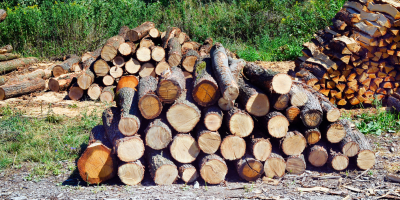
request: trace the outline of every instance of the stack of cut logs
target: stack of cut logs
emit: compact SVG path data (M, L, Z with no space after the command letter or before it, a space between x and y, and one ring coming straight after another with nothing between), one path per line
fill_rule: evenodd
M398 89L400 85L400 69L398 69L400 52L400 36L399 32L400 22L400 2L396 0L353 0L345 3L343 7L332 20L333 25L321 30L317 33L312 41L304 44L305 49L302 51L304 55L296 60L296 76L312 87L328 97L331 103L341 106L352 106L362 104L371 105L376 99L386 104L388 97L393 98L399 95Z
M202 45L193 42L177 27L169 27L161 38L153 23L147 22L138 27L127 31L124 35L111 38L101 50L101 58L93 58L86 70L96 69L96 62L105 62L105 54L109 61L122 53L121 46L125 46L135 50L140 80L127 81L120 79L115 90L116 107L107 108L102 115L103 125L95 126L90 135L89 145L83 153L77 163L81 178L91 184L103 182L117 175L124 184L135 185L142 181L147 166L151 176L156 184L172 184L179 178L188 184L200 177L209 184L219 184L224 180L230 166L234 165L239 176L246 181L255 181L264 174L268 177L282 177L286 171L293 174L300 174L305 171L307 163L316 167L327 165L336 170L345 170L351 161L363 170L373 167L375 162L375 156L367 139L348 120L339 120L340 112L326 97L304 83L292 80L289 75L267 70L253 63L247 63L243 60L233 58L220 43L213 44L210 38ZM158 69L158 64L165 62L165 68ZM161 48L155 45L160 40ZM101 71L88 72L92 75ZM155 54L163 56L156 59Z

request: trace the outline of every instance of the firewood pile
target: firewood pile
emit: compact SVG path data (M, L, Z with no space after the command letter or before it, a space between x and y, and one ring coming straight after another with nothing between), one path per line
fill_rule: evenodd
M233 58L221 44L208 39L201 45L191 41L189 37L178 28L169 26L164 35L160 33L150 21L133 29L123 28L120 35L110 38L98 53L86 54L87 59L82 59L84 68L78 77L77 88L89 88L95 80L102 79L115 71L108 67L110 62L114 62L114 68L121 68L121 75L115 88L108 89L117 106L105 109L102 115L103 125L96 126L90 133L89 145L78 160L77 165L82 179L92 184L101 183L117 175L124 184L135 185L142 181L147 169L157 185L173 184L178 178L186 183L190 183L201 177L207 184L218 184L225 180L229 168L233 164L239 176L246 181L254 181L264 175L268 177L282 177L285 173L300 174L304 172L307 164L317 167L329 165L332 170L345 170L352 162L363 170L369 169L375 165L375 156L368 141L349 120L340 120L340 112L325 96L308 85L298 81L293 81L291 76L262 68L256 64ZM130 69L132 76L125 73Z
M400 37L399 33L400 21L400 5L399 1L393 0L376 0L372 1L362 0L347 1L343 7L332 20L333 24L323 30L318 31L313 40L304 44L305 49L301 52L305 55L296 60L296 74L294 75L316 90L328 97L330 102L339 106L352 106L361 104L368 105L372 104L374 100L381 100L384 104L387 102L389 106L395 105L400 109L400 96L398 90L400 83L400 71L398 67L399 63L400 49Z

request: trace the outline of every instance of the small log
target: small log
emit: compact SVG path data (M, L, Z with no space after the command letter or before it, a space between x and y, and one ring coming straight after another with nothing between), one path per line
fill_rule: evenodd
M182 44L182 51L187 51L191 49L197 51L198 51L201 45L199 43L192 41L188 41L190 42L186 42Z
M191 183L195 181L199 176L198 172L197 171L196 167L191 164L181 164L178 169L179 169L179 176L187 185L187 183Z
M102 59L100 59L96 61L93 64L93 71L96 75L98 77L105 76L109 73L110 69L110 67L107 62Z
M100 58L101 50L103 48L99 48L92 52L87 52L83 54L81 58L81 62L83 63L88 60L90 59L94 59L95 61L99 56Z
M146 152L147 156L146 156L149 167L150 174L154 181L157 185L169 185L173 183L177 180L178 176L178 171L177 166L173 163L172 159L169 154L168 151L158 150L146 150Z
M256 159L262 161L266 161L269 156L271 155L272 147L272 146L269 140L262 137L256 137L252 136L248 143L248 147L250 150L250 151L255 158Z
M114 91L115 87L116 86L109 86L104 88L103 88L102 92L100 96L100 101L102 102L106 102L110 103L114 101L115 93Z
M168 27L165 33L165 35L166 36L162 37L163 42L162 47L165 49L169 48L168 47L169 41L173 38L178 37L181 32L182 31L178 28L174 27Z
M212 106L205 108L203 113L204 113L203 121L206 128L211 131L216 131L221 127L223 120L223 113L221 109L219 107L215 106Z
M29 58L21 58L7 61L1 62L0 63L0 74L4 74L17 69L21 67L27 66L38 62L37 58L31 57Z
M153 119L159 116L163 108L163 106L159 98L156 94L157 87L157 83L158 83L157 79L151 76L147 76L147 77L142 78L139 83L139 99L138 106L141 113L144 118L149 119Z
M153 28L149 30L149 36L155 39L160 37L161 35L158 29L157 28Z
M211 38L207 38L204 42L202 46L201 46L199 51L200 55L200 56L204 56L209 54L213 45L213 39Z
M153 46L152 48L151 46L152 53L151 51L151 56L154 61L159 62L163 60L164 59L165 59L166 52L165 51L162 47L157 46Z
M131 136L136 134L139 129L141 124L140 122L140 118L141 116L139 112L138 103L138 97L137 93L135 96L135 90L129 87L125 87L120 89L119 89L117 93L117 100L116 102L121 111L121 118L119 122L118 127L121 133L126 136Z
M302 120L304 125L308 128L314 128L318 127L321 123L323 119L323 112L320 103L316 97L308 91L306 91L306 92L308 99L304 106L301 110L300 117Z
M296 122L300 120L300 114L301 110L296 106L291 106L287 108L285 114L286 117L289 122L292 123Z
M291 132L287 132L286 136L283 138L281 140L280 145L281 143L281 148L285 155L289 155L287 156L294 155L299 155L303 152L307 145L306 139L304 137L300 132L296 131L289 131Z
M95 100L99 99L100 95L101 95L102 89L98 84L95 83L93 84L88 88L87 93L90 98L95 101Z
M118 48L118 51L121 55L126 56L133 55L136 51L137 46L132 42L126 42L122 43Z
M177 134L173 139L173 140L169 148L172 156L175 160L181 163L190 163L194 161L197 157L200 152L200 150L196 140L189 134Z
M182 57L181 45L179 43L178 38L174 38L176 37L172 38L171 38L168 43L168 64L172 67L178 66L181 63Z
M370 143L360 131L355 127L352 131L354 136L355 136L356 140L355 140L359 146L360 149L357 156L357 165L361 170L365 170L370 169L375 165L376 159L375 153L374 153L370 144Z
M9 53L13 51L13 47L10 45L5 45L7 46L0 47L0 54Z
M125 65L125 61L124 57L123 57L119 55L117 55L112 61L113 65L117 67L121 68Z
M219 184L224 181L228 171L228 169L227 165L223 159L219 156L215 154L210 154L212 155L205 155L199 159L199 167L200 175L206 183L211 184Z
M140 184L144 177L145 169L145 168L143 160L137 160L133 162L121 163L118 168L118 176L121 181L122 182L127 185L136 185Z
M318 143L310 147L308 153L308 160L310 163L312 165L316 167L322 167L328 160L328 153L326 149L326 145L321 142Z
M271 105L272 105L274 109L281 111L286 109L289 106L291 98L290 99L290 94L271 94Z
M158 63L155 68L155 73L160 76L161 76L164 71L169 70L171 69L170 65L164 60L166 59L164 59Z
M286 162L283 158L283 157L276 153L271 153L271 154L266 160L264 164L264 170L266 177L272 178L276 177L280 177L284 176L286 167Z
M215 153L219 149L221 142L221 137L218 131L211 131L206 128L204 124L203 125L202 123L197 126L197 140L199 148L205 153L207 154L211 154Z
M141 47L136 50L136 56L137 60L139 60L141 62L147 62L151 60L151 52L150 48L146 47Z
M299 85L292 85L291 89L289 93L291 98L291 105L295 106L300 107L304 106L309 99L307 98L309 97L306 92L303 88L298 86Z
M235 107L234 108L227 112L226 116L225 121L226 126L229 128L230 133L236 136L242 137L246 137L250 135L252 133L254 126L254 122L251 116L245 111L239 108Z
M300 64L300 67L308 70L315 76L319 79L322 79L327 72L327 70L325 68L314 63L313 63L304 62Z
M109 86L113 85L115 80L114 77L111 76L111 75L107 75L103 77L102 81L105 86Z
M286 171L287 171L291 174L301 174L305 172L306 166L306 164L303 153L299 155L293 155L288 157L286 161Z
M190 41L190 39L188 35L186 33L182 32L177 36L177 37L180 44L183 44L185 42Z
M153 41L151 40L150 36L148 36L144 37L141 41L140 39L139 47L145 47L150 48L155 45Z
M95 78L95 76L92 71L91 72L90 68L89 68L84 71L77 77L77 83L83 90L87 90L93 83Z
M307 84L308 85L313 86L319 81L317 77L315 77L312 73L307 70L303 68L303 69L300 70L300 71L296 73L296 76L301 78L303 82Z
M158 95L163 103L167 103L170 104L174 102L181 94L186 87L185 79L183 73L181 69L177 67L173 67L168 71L164 71L163 75L162 75L158 85L157 92Z
M0 89L0 100L4 100L13 97L25 94L28 94L33 93L38 91L42 91L46 89L46 83L47 82L42 79L33 79L35 80L30 80L21 82L16 84L10 85L1 86Z
M138 73L141 68L141 65L139 61L133 58L132 58L125 63L125 68L126 72L128 72L130 74L134 74Z
M114 66L110 68L109 74L114 78L119 78L123 75L123 71L124 72L122 68L117 66Z
M139 72L139 76L143 78L144 77L151 76L155 77L155 67L152 62L147 62L143 64Z
M117 56L119 46L126 41L125 40L122 36L117 36L119 35L112 37L109 39L108 39L106 43L103 47L100 54L101 58L106 61L112 61L112 58L113 60L115 56Z
M119 109L116 107L109 107L105 109L102 114L102 118L103 126L105 130L105 135L109 142L113 143L114 142L119 139L124 137L121 133L118 128L118 123L120 119L121 114Z
M194 68L195 65L197 61L200 57L196 50L188 50L183 54L182 61L182 66L185 70L189 72L193 72Z
M349 164L349 158L341 153L341 152L335 150L331 148L329 150L329 155L328 162L332 168L338 171L346 170Z
M19 54L9 53L3 53L5 54L0 54L0 61L6 61L15 59L20 58L20 55Z
M343 154L348 157L352 157L356 156L359 152L360 151L360 147L358 143L357 142L357 137L351 129L350 125L351 126L349 121L347 120L340 120L340 122L342 125L345 132L345 137L341 140L339 144Z
M321 140L321 132L317 129L319 128L312 128L314 129L309 129L305 130L304 135L308 144L311 145L315 144Z
M246 143L244 139L238 136L230 135L228 135L222 140L220 148L220 151L224 159L229 160L235 160L239 159L243 156L245 155L246 149Z
M121 88L128 87L133 89L136 90L136 88L139 83L139 78L133 75L127 75L122 77L121 77L116 88L116 92L118 92Z
M120 160L124 162L133 162L139 159L143 156L145 149L145 147L142 139L138 136L131 136L125 137L120 135L121 137L114 138L113 144L114 148L114 151L117 155Z
M215 104L218 99L220 95L218 89L218 85L213 76L212 66L211 59L209 58L203 58L197 62L194 72L194 87L192 95L194 100L201 106L206 107Z
M289 123L288 119L281 113L277 111L274 111L269 113L265 116L260 118L263 125L268 131L268 132L272 137L277 138L281 138L285 137L288 131Z
M125 39L131 41L129 42L134 42L138 41L147 35L148 35L149 31L153 28L155 28L155 24L152 22L144 22L144 23L137 27L126 32L126 36Z
M80 60L81 62L81 57L74 55L71 56L71 57L60 64L53 67L52 72L54 77L57 77L63 74L74 72L77 67L80 68L79 65ZM1 57L0 59L1 61Z
M249 83L242 78L238 78L239 92L239 97L238 99L242 106L243 105L244 105L247 112L257 117L260 117L266 115L269 111L270 107L270 103L267 95L264 93L258 88L250 83Z
M164 116L153 120L148 126L144 132L146 134L145 139L146 145L153 149L158 150L164 149L165 148L169 145L172 140L172 134L171 129L168 124Z
M252 155L248 154L244 156L236 162L236 169L238 173L241 178L247 181L255 181L259 178L261 177L264 172L264 167L261 161L256 160Z
M346 135L346 131L344 126L344 122L345 121L341 120L340 121L329 124L326 128L325 138L331 143L338 143L342 141L342 140Z
M68 93L68 97L72 100L76 100L76 101L82 98L84 93L84 90L81 89L77 83L73 84L72 84L70 88Z
M227 111L228 111L234 108L234 105L235 101L227 100L223 98L219 98L218 103L218 105L222 110Z

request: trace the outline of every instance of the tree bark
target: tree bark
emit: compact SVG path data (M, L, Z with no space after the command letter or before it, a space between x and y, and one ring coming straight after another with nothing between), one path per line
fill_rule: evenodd
M77 82L79 86L80 87L84 90L86 90L93 84L95 77L95 76L91 70L92 69L88 68L79 75L77 79Z
M296 76L301 78L303 82L310 86L313 86L320 80L312 74L312 73L307 70L303 68L304 69L301 69L298 73L297 71Z
M87 52L83 54L81 58L81 62L83 63L89 59L93 59L96 60L99 56L100 58L101 50L103 48L99 48L94 51L92 52Z
M310 163L312 165L316 167L322 167L328 160L328 153L326 148L326 144L322 143L324 142L320 142L310 147L308 153L308 160Z
M29 58L21 58L7 61L3 62L0 62L0 74L4 74L17 69L21 67L22 67L33 64L38 62L37 58L31 57Z
M301 174L305 172L306 166L306 164L303 153L299 155L293 155L288 157L286 161L286 171L287 171L291 174Z
M63 74L74 72L77 67L81 68L79 66L79 62L81 61L81 57L74 55L71 56L71 57L60 64L53 67L52 72L54 77L57 77ZM77 64L78 66L76 66Z
M315 64L304 62L300 64L300 67L310 71L313 75L317 77L319 80L322 79L327 72L328 71L324 68Z
M243 105L244 105L247 112L257 117L260 117L265 115L269 112L270 108L270 103L267 95L260 90L260 89L244 80L243 78L239 78L238 80L239 90L239 102Z
M308 100L304 106L301 110L300 117L302 120L304 125L308 128L314 128L318 127L321 123L323 119L323 112L320 103L316 97L308 91L306 91L306 96L307 94Z
M165 51L162 47L158 46L153 46L152 48L151 46L152 53L151 51L151 56L154 61L159 62L160 62L165 59L166 52Z
M178 171L177 166L173 163L172 159L169 154L168 151L162 150L146 150L147 158L147 162L149 166L149 168L150 174L154 181L157 185L169 185L173 183L177 180L178 176Z
M30 73L22 75L18 75L14 77L9 78L7 81L7 85L12 85L10 84L18 83L23 81L37 79L37 78L46 79L50 76L52 75L46 75L46 71L41 69L39 69ZM4 84L0 84L1 85L3 85Z
M211 53L210 52L210 51L213 45L213 39L211 38L207 38L204 42L202 46L200 48L199 53L200 51L200 56L205 56Z
M182 92L184 92L185 88L186 88L185 79L183 73L181 69L177 67L173 67L168 71L164 71L159 82L157 90L157 93L159 97L163 103L171 104L172 103L177 99L178 99Z
M19 54L9 53L3 53L5 54L0 54L0 61L6 61L16 59L20 57L20 56Z
M374 153L370 144L370 143L360 131L356 128L354 128L352 132L353 132L357 139L358 140L356 140L360 148L360 150L357 156L357 165L360 169L365 170L370 169L375 165L376 159L375 153Z
M0 23L5 20L5 19L7 16L7 14L5 10L1 9L0 10Z
M118 35L123 37L125 40L126 36L126 33L131 29L127 26L122 26L119 31Z
M106 43L103 47L100 54L102 59L106 61L112 61L117 54L118 53L118 49L121 44L125 42L125 39L121 36L117 36L119 35L112 37L109 39L108 39Z
M166 33L164 37L162 38L163 42L162 47L165 49L167 49L169 44L170 39L177 37L178 37L181 32L182 31L178 28L174 27L168 27L166 31Z
M220 95L219 94L218 85L213 76L212 66L211 59L209 58L203 58L197 62L195 67L194 74L194 89L192 94L193 98L200 106L207 107L212 105L215 104L218 99Z
M123 136L119 130L118 127L118 123L120 119L121 114L119 109L116 107L109 107L105 109L102 114L102 120L105 131L105 135L111 143L115 143L116 140L120 138L123 138Z
M116 86L109 86L104 88L103 89L103 90L100 96L100 101L102 102L106 102L110 103L114 101L115 93L114 91L115 87Z
M7 46L0 47L0 54L9 53L13 51L13 47L10 45L5 45Z
M225 121L226 126L229 128L230 133L236 136L242 137L246 137L250 135L252 133L254 126L254 122L252 118L247 112L236 107L234 107L234 108L227 112L225 116L226 116Z
M134 42L138 41L147 35L148 35L149 31L153 28L155 28L155 24L152 22L144 22L144 23L137 27L131 30L127 31L125 39L131 41L129 42Z
M261 177L264 172L264 167L261 161L255 159L252 155L248 154L244 156L236 162L236 169L238 173L241 178L247 181L255 181L259 178Z
M189 72L193 72L196 62L198 61L200 57L196 50L187 50L183 55L182 62L182 66L185 70Z
M117 93L118 97L117 98L117 106L120 108L121 112L121 118L119 122L118 127L121 133L126 136L130 136L135 135L138 131L140 127L141 124L140 119L141 116L139 112L138 103L138 95L136 94L134 89L127 87L125 87L120 89Z
M158 150L164 149L169 145L172 140L172 132L167 121L166 122L165 116L162 116L158 118L153 120L148 126L144 132L146 134L145 139L146 145L153 149Z
M98 84L95 83L93 84L88 88L87 93L90 98L95 101L98 99L99 99L100 95L101 95L102 89Z
M271 136L275 138L281 138L285 137L288 131L289 123L288 119L281 113L277 111L274 111L269 113L265 116L261 117L261 119L260 119L263 125Z
M50 80L49 78L48 87L50 90L55 92L64 91L68 90L71 85L77 82L77 78L79 74L75 73L72 73L68 74L64 74L56 78L52 78Z
M204 124L207 129L211 131L216 131L221 127L223 120L223 113L221 109L219 107L215 106L211 106L204 109L204 119L203 117Z
M197 135L197 140L199 148L205 153L208 154L214 154L219 149L221 142L221 137L217 130L213 131L207 129L205 125L202 123L200 123L197 127L197 131L196 129Z
M186 183L191 183L195 181L199 176L199 175L196 168L191 164L183 164L179 166L179 177Z
M341 149L343 154L350 158L355 156L359 153L360 149L360 147L357 141L358 139L357 135L351 130L351 125L349 121L347 120L340 120L340 124L341 123L343 127L345 132L345 136L340 142L340 147Z
M35 80L30 80L11 85L7 85L0 87L0 100L4 100L13 97L25 94L29 94L34 92L41 91L45 90L46 86L46 82L42 79L33 79Z
M235 160L239 159L243 156L245 155L246 149L246 143L244 139L238 136L230 135L228 135L222 140L220 148L220 151L224 159L229 160Z
M159 98L156 94L158 80L155 78L151 76L147 76L147 77L142 78L139 83L139 99L138 106L140 111L142 115L145 119L153 119L159 116L163 108L163 106L160 99Z
M181 163L191 163L196 160L197 157L200 152L200 150L196 140L189 134L179 134L175 135L171 144L169 148L172 156L175 160Z
M303 152L307 145L306 139L305 138L300 132L296 131L289 131L291 132L287 132L286 136L283 138L281 140L280 145L281 143L281 148L285 155L291 156L292 155L299 155Z
M199 160L199 167L200 175L206 183L211 184L219 184L224 181L228 171L228 168L226 162L219 156L215 154L208 155L204 154Z
M174 38L176 37L172 38L171 38L168 43L168 62L171 67L175 67L179 65L181 63L182 57L182 53L181 46L179 43L178 38Z
M133 162L127 162L121 163L118 168L118 176L121 181L122 182L127 185L136 185L140 184L144 177L145 170L144 161L140 159Z

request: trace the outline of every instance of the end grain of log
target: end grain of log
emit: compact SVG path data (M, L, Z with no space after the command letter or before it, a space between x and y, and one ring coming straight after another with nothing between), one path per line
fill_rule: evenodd
M286 109L286 113L285 115L289 122L292 123L296 122L300 120L300 112L301 110L296 106L291 106Z
M135 90L129 87L125 87L120 89L119 89L117 93L118 98L117 99L117 105L121 110L121 118L119 122L118 127L122 134L126 136L128 136L135 135L138 131L141 125L140 118L141 117L138 106L138 94L135 94Z
M111 103L113 100L114 102L115 92L114 93L115 86L107 86L109 87L105 87L102 92L100 96L100 101L102 102L106 102Z
M199 173L197 171L196 167L195 167L191 164L184 164L180 166L179 167L179 177L186 183L191 183L195 181L199 176Z
M216 131L221 127L223 120L223 113L221 109L219 107L215 106L212 106L205 108L203 114L204 112L204 116L203 118L205 126L208 130L212 131Z
M234 108L227 112L226 116L225 121L226 126L228 127L231 134L241 137L245 137L249 136L252 132L254 127L254 122L252 118L247 112L236 107L234 107Z
M110 69L110 67L107 62L102 59L100 59L96 61L93 64L93 70L97 77L101 76L105 76L109 73Z
M264 93L258 88L250 83L249 83L242 78L238 78L239 92L239 97L238 99L241 104L245 106L246 111L250 114L255 115L253 116L260 117L266 115L269 111L270 107L270 103L267 95Z
M200 175L203 179L203 180L209 184L218 184L224 181L228 171L228 168L224 160L219 156L215 154L210 154L212 155L205 155L199 159L199 167Z
M163 106L158 96L156 95L157 85L158 82L157 79L151 76L147 76L147 77L142 78L139 83L139 99L138 106L141 113L144 118L149 119L153 119L159 116L163 108Z
M181 94L186 87L185 79L183 73L181 69L177 67L173 67L168 71L164 71L163 75L162 75L158 85L157 92L158 95L162 101L162 102L170 104L174 102Z
M246 143L244 139L238 136L230 135L228 135L222 140L220 148L220 151L225 160L235 160L239 159L243 156L245 155L246 149Z
M219 149L221 142L221 137L218 131L211 131L207 129L204 125L205 124L199 124L196 131L197 133L197 140L199 148L205 153L207 154L211 154L215 153Z
M279 177L280 177L284 176L286 167L286 162L283 158L283 157L278 154L274 153L271 153L271 154L266 160L264 164L264 171L266 176L270 178Z
M321 132L317 129L319 128L315 128L313 129L309 129L305 130L304 135L306 139L308 144L311 145L312 145L320 141L321 139Z
M286 136L281 140L281 148L284 153L285 154L289 156L292 155L299 155L303 152L307 145L306 139L304 137L300 132L296 131L289 131L291 132L287 132Z
M306 167L306 163L303 154L299 155L293 155L288 157L286 161L286 171L287 171L291 174L301 174L305 172Z
M279 138L285 137L288 131L289 123L289 122L287 118L281 113L276 111L274 111L269 113L265 116L260 118L264 126L268 131L268 132L272 137Z
M121 88L128 87L133 89L136 90L136 88L139 83L139 78L133 75L127 75L122 77L121 77L116 88L116 92L118 92Z
M262 162L257 160L252 156L249 154L247 154L244 156L236 162L236 169L238 173L241 178L247 181L255 181L259 178L261 177L264 172L264 167Z
M218 85L213 76L212 66L211 59L209 58L203 58L196 63L194 74L194 87L192 95L194 100L201 106L206 107L215 104L218 99L220 95Z
M113 58L117 55L119 46L126 41L125 40L122 36L114 36L107 40L106 44L103 47L100 54L102 59L106 61L112 61Z
M102 89L101 88L99 85L94 83L94 84L91 85L88 89L87 93L90 98L95 101L95 100L99 99L99 98L101 94Z
M147 156L146 156L149 167L150 174L154 181L157 185L169 185L173 183L177 180L178 176L178 171L177 166L173 163L172 159L168 153L167 151L159 150L146 150L146 152Z
M178 38L171 38L168 43L168 62L171 67L173 67L177 66L181 63L182 57L182 53L181 46L179 43Z
M126 137L117 138L113 141L114 145L114 151L117 155L120 160L126 162L133 162L139 159L143 156L145 149L144 143L143 143L142 139L138 136L130 136Z
M200 57L196 50L189 50L185 52L182 59L182 66L185 70L189 72L193 72L194 68L195 65L197 61Z
M132 58L125 63L125 68L126 72L128 72L130 74L134 74L138 73L141 68L141 65L139 61L133 58Z
M53 67L52 72L54 77L57 77L63 74L74 72L75 72L74 68L76 67L73 65L79 65L79 63L81 60L81 58L79 56L73 55L71 57L60 64Z
M172 140L172 133L171 129L168 124L168 123L164 117L159 117L161 118L154 119L148 126L144 132L146 134L145 139L146 145L153 149L158 150L164 149L165 148L169 145Z
M118 176L121 181L122 182L127 185L136 185L140 184L144 177L145 169L144 162L140 160L135 160L137 161L131 162L121 163L118 168Z
M155 28L155 24L152 22L144 22L144 23L137 27L131 30L127 31L126 35L126 39L130 41L130 42L134 42L138 41L147 35L148 35L149 31L153 28Z
M76 100L77 102L77 100L81 99L84 93L84 92L77 84L73 84L70 88L68 94L68 95L71 100Z

